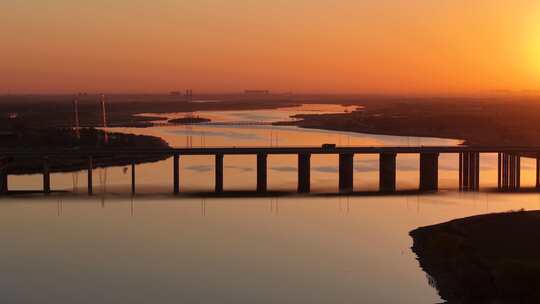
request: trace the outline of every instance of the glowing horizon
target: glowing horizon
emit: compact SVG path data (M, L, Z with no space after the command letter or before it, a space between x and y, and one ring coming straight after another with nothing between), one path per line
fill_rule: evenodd
M0 93L33 93L106 92L161 93L188 87L200 92L236 92L252 88L283 92L419 94L452 94L500 91L540 90L540 3L521 0L505 3L486 1L444 0L440 1L422 0L342 1L308 0L274 1L207 0L189 1L157 0L152 2L119 0L85 3L63 0L41 1L35 0L19 1L7 0L0 5L2 57L0 64Z

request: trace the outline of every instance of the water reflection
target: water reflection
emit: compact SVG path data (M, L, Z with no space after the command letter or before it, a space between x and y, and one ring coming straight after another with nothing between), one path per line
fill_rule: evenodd
M418 188L418 156L399 155L397 177L400 196L353 195L349 196L301 196L216 198L186 195L192 192L212 191L214 186L214 158L201 156L182 156L180 180L182 194L178 197L166 193L172 193L172 159L137 166L137 196L131 196L128 168L124 167L93 170L100 180L94 197L85 196L86 172L51 175L54 190L73 189L78 195L56 193L47 198L40 196L18 196L0 199L0 242L7 245L0 252L0 259L5 261L0 278L0 296L7 303L11 302L144 303L433 303L441 300L426 281L414 254L409 249L412 243L407 233L415 228L470 215L514 209L540 209L540 196L532 193L520 194L462 193L447 191L431 195L419 195L409 190ZM117 131L164 137L172 146L231 146L231 137L236 145L319 145L324 142L346 145L458 145L458 140L398 137L267 126L195 126L189 127L160 127L144 129L113 129ZM227 156L225 160L225 189L242 193L255 187L255 157ZM272 155L268 158L269 190L279 193L296 191L297 161L295 156ZM312 189L316 192L336 192L338 156L313 156ZM355 160L355 191L372 191L378 189L378 155L356 155ZM443 189L457 189L457 155L442 155L440 161L440 184ZM496 155L482 155L481 186L497 185ZM41 175L9 176L12 189L41 189ZM523 182L533 184L534 166L524 160ZM272 117L291 114L270 112L263 114ZM62 294L57 292L59 285L64 287Z
M275 197L276 198L272 197L270 199L270 214L279 215L279 198Z
M19 303L32 302L34 296L39 295L42 303L75 302L115 303L129 301L135 303L214 303L218 302L297 303L341 303L359 301L374 303L435 303L440 301L435 290L428 285L414 255L409 249L412 244L407 232L415 228L471 215L515 209L538 209L540 196L536 194L442 193L434 195L313 197L245 198L174 198L170 196L144 194L139 196L108 194L93 198L56 193L47 198L39 196L0 198L0 242L7 244L0 253L0 259L11 262L3 265L0 293L5 301ZM58 285L64 286L65 293L54 292ZM103 288L109 290L107 299L102 297Z
M350 197L348 196L344 198L343 197L339 197L338 202L339 207L339 211L340 213L349 214L350 210ZM346 206L343 206L344 205Z

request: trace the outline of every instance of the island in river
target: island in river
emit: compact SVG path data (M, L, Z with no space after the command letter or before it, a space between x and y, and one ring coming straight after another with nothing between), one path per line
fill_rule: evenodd
M171 124L186 125L193 124L206 123L211 122L211 119L200 117L199 116L195 117L191 117L187 116L188 117L185 117L173 119L168 120L168 123Z
M451 303L540 303L540 246L537 242L540 238L540 211L527 212L523 211L482 215L452 221L442 224L416 229L410 233L414 240L413 251L417 254L420 265L429 276L431 282L438 290L442 298Z

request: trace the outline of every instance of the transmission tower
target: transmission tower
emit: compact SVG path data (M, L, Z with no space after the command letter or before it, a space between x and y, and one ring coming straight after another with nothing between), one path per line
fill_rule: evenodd
M78 100L76 97L73 101L74 119L74 128L77 139L80 139L80 126L79 115L78 104Z
M101 94L100 97L101 110L102 126L103 128L107 128L108 126L107 116L106 103L106 99L104 94ZM107 145L108 141L108 135L105 131L104 137L104 141Z
M101 94L100 97L101 110L102 122L102 127L107 129L108 125L107 116L106 103L106 99L104 94ZM102 186L102 192L106 194L107 176L107 169L108 168L104 167L99 171L99 179ZM108 134L106 130L104 130L104 142L106 145L109 141Z

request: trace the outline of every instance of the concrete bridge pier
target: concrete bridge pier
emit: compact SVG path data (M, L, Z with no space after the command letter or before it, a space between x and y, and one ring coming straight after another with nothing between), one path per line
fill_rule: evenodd
M479 191L480 189L480 153L474 153L474 183L473 187L474 191Z
M503 153L499 153L498 175L499 177L499 190L506 191L519 191L521 184L521 169L520 171L521 163L521 157L519 154Z
M261 153L257 154L257 192L262 193L266 192L267 190L267 154L265 153Z
M224 169L224 155L222 154L216 154L215 157L215 192L218 193L222 193L224 189L223 185Z
M311 153L299 153L298 156L298 187L297 191L300 193L310 193L310 165Z
M5 169L0 169L0 195L7 194L9 190L8 183L8 175Z
M379 161L379 186L381 192L394 192L396 189L396 161L397 153L381 153Z
M3 195L8 193L9 192L8 179L8 175L6 172L2 172L1 174L0 172L0 195Z
M468 191L469 189L469 183L470 179L469 172L470 174L469 168L470 162L469 157L469 153L465 152L466 153L460 153L461 168L459 173L461 178L460 189L462 191Z
M438 191L438 165L439 153L420 153L420 191Z
M521 156L518 154L517 153L514 157L516 158L514 159L515 165L515 171L514 175L515 183L514 181L515 189L515 190L519 190L521 185L520 179L521 175Z
M180 158L178 154L175 154L173 157L173 193L176 195L178 195L180 191L180 182L179 173L180 167L179 169L180 162L179 164L180 159L178 158Z
M497 174L498 184L498 188L499 190L502 189L502 153L498 153Z
M480 153L476 152L461 152L459 158L460 163L459 166L459 179L460 183L459 187L461 191L479 191L480 167Z
M93 157L89 155L88 160L87 179L88 187L87 185L88 195L93 195L93 178L92 174L93 170Z
M509 157L507 153L502 153L502 185L501 189L503 190L507 190L508 189L509 181L509 166L508 168L509 161Z
M50 162L48 157L44 157L43 162L43 191L45 194L49 194L51 193L50 180Z
M132 195L135 195L136 193L136 164L135 160L132 160L131 165L131 191Z
M510 175L509 188L511 190L515 190L516 182L515 178L516 172L515 155L512 155L512 153L509 157L510 161L509 168L510 166L510 170L509 175Z
M540 190L540 155L537 155L536 158L536 189L539 190Z
M517 154L516 157L516 190L519 190L521 187L521 155Z
M9 189L8 184L8 175L9 159L7 158L0 158L0 195L4 195L8 193Z
M354 154L348 153L344 153L339 155L339 192L353 192L354 168Z

